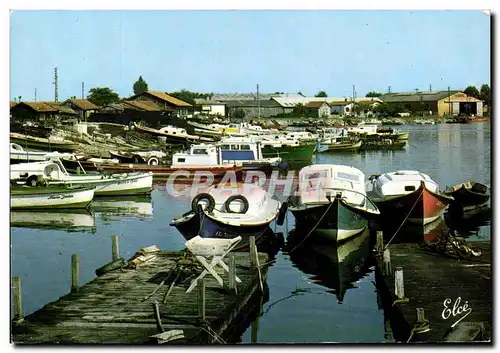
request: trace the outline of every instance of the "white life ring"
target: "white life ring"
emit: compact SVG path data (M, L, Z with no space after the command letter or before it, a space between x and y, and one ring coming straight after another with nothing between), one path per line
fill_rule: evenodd
M158 165L159 163L159 159L156 157L150 157L147 162L148 165Z

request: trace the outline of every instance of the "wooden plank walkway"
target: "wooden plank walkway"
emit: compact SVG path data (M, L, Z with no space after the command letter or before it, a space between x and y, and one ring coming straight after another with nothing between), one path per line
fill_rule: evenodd
M238 295L226 287L229 280L227 272L221 275L224 281L225 287L221 287L209 273L204 279L205 287L205 321L200 319L198 304L198 287L188 294L184 293L192 280L182 285L175 285L163 304L163 299L170 286L167 282L159 288L154 295L144 301L158 286L183 255L183 252L157 252L152 259L132 269L117 269L100 276L80 288L75 292L66 295L24 318L20 323L12 325L12 341L17 344L75 343L98 344L136 344L153 343L150 337L159 333L154 311L154 301L159 302L159 315L164 332L179 329L184 331L185 339L174 343L196 344L224 342L218 340L219 336L223 336L226 329L236 321L247 304L261 296L258 274L255 268L251 268L249 252L234 252L236 267L236 275L243 281L237 285ZM268 260L268 254L258 253L259 263L264 265ZM263 282L267 275L267 266L261 266Z
M385 309L386 317L390 317L393 337L399 342L417 342L434 343L452 339L458 341L466 341L470 338L459 333L467 323L473 323L477 327L483 324L482 334L475 338L476 341L491 342L492 310L493 310L492 297L491 258L491 242L472 242L468 244L473 248L481 250L481 256L459 259L431 251L421 245L413 243L389 245L392 275L385 275L384 265L382 256L376 256L376 278L377 288ZM425 319L429 320L429 331L424 333L411 332L417 322L417 308L422 308ZM402 270L397 272L402 273L404 286L404 296L408 301L397 300L395 285L395 273L399 266ZM462 321L453 330L451 326L463 316Z

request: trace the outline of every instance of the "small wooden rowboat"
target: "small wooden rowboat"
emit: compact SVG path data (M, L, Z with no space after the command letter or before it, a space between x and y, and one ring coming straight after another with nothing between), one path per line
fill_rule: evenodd
M81 188L59 187L41 187L19 186L13 186L10 191L11 199L11 209L41 209L45 210L50 209L86 208L93 200L95 188Z
M458 184L447 189L444 193L449 196L453 197L454 201L452 202L452 206L456 206L461 207L464 211L468 211L482 208L486 206L490 198L490 191L488 186L482 183L474 181L469 181L464 183Z

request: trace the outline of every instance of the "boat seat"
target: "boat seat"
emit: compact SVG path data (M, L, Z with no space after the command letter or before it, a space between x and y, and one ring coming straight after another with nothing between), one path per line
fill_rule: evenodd
M203 266L205 268L201 274L191 282L190 287L186 290L186 294L192 291L197 285L198 281L210 273L215 278L219 284L223 287L223 280L214 269L215 266L220 265L226 272L230 272L228 266L224 263L223 258L238 245L242 238L240 236L230 239L225 239L203 238L198 235L185 243L186 247ZM241 283L241 279L236 276L236 282Z

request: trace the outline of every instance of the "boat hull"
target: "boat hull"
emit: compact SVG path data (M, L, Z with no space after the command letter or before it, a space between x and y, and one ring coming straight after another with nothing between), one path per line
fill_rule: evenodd
M63 143L55 141L50 142L50 139L36 138L29 136L25 136L21 134L11 133L10 137L10 141L18 144L25 148L41 149L47 151L72 152L78 148L78 144L65 142Z
M411 193L404 195L388 198L384 200L380 199L372 199L379 209L383 220L388 221L405 221L413 224L424 225L432 222L440 217L445 209L450 203L452 199L443 195L434 193L427 189L423 183L418 189Z
M11 190L10 201L10 209L62 209L85 208L90 204L94 196L94 188L86 188L78 190L51 188L22 187L24 188L16 190Z
M84 175L61 181L49 181L49 185L60 185L62 184L74 186L91 187L95 187L95 196L126 196L146 194L150 193L152 189L153 179L153 175L150 173L142 173L134 175L129 174L123 177L118 175L108 178L100 177L90 178Z
M298 146L291 146L273 147L267 146L262 148L263 158L269 158L280 157L283 161L290 162L311 162L315 148L314 142L309 144L302 144Z
M454 198L454 201L452 202L452 206L461 208L465 211L470 211L486 207L489 201L490 197L489 193L487 192L488 188L480 183L479 185L483 186L484 192L476 192L467 187L463 186L457 190L447 194Z
M179 218L173 220L170 225L175 227L183 236L187 241L198 235L204 238L216 238L231 239L240 236L243 238L236 249L242 249L248 247L249 243L249 237L254 236L257 242L263 242L269 228L270 222L253 226L245 226L237 227L219 222L203 214L197 213L191 211Z
M334 144L330 144L320 145L323 146L317 150L320 152L326 152L330 153L337 152L352 152L356 151L360 149L362 145L362 141L361 140L356 142L351 142Z
M320 240L337 243L344 241L360 233L367 228L369 222L367 214L362 211L348 206L338 198L335 198L331 204L326 204L304 208L291 206L289 209L295 217L297 228L306 233L303 235L305 236L312 231L312 235L316 240Z

